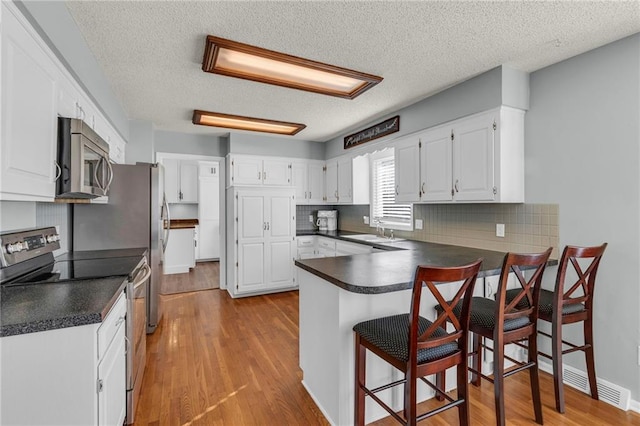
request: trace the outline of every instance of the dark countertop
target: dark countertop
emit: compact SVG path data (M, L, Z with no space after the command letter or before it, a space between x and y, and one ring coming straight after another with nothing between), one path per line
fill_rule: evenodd
M418 265L447 266L458 266L470 263L480 258L484 259L480 270L479 277L499 275L506 252L502 252L450 245L407 240L378 244L372 244L347 238L348 232L336 231L338 232L304 232L297 235L319 235L364 244L387 250L386 252L301 260L296 260L295 265L345 290L356 293L375 294L411 289L415 271ZM547 265L557 265L557 260L551 259Z
M2 286L0 297L1 304L0 321L0 337L12 336L16 335L98 323L102 322L126 285L126 277L121 276L97 279L71 281L43 284L32 284L9 286Z

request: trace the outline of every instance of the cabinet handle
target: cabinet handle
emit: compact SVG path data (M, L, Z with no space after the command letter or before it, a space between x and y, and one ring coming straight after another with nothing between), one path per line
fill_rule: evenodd
M270 228L270 224L271 223L267 222L267 230L271 229Z
M266 222L263 222L263 230L264 230L268 229L266 227Z
M120 316L122 317L119 317L115 324L115 326L116 328L125 321L125 317L124 316Z
M454 186L456 194L458 191L459 193L458 183L459 185L459 180L457 179Z
M261 178L261 173L262 172L258 171L258 180L262 179Z
M425 184L425 182L423 182L421 186L421 193L424 194L425 192L425 188L424 190Z
M266 172L263 172L263 180L266 180Z
M307 199L307 193L305 190L305 199Z

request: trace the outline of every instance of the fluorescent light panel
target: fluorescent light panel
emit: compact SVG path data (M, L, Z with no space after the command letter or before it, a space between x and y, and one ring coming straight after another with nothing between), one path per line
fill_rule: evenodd
M294 135L304 129L307 125L248 117L198 110L194 110L192 124L252 131L272 133L287 135Z
M208 35L206 43L202 69L207 72L235 77L345 98L352 99L382 81L380 77L305 59L269 50Z

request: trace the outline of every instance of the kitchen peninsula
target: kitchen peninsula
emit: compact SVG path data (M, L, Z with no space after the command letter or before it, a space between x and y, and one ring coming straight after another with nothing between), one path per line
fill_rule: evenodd
M479 258L484 259L474 291L477 296L490 297L497 287L497 282L505 253L457 246L405 240L385 243L387 251L349 256L303 260L297 260L300 301L299 320L300 334L300 366L303 372L303 384L330 423L336 425L348 425L353 423L354 388L354 344L352 326L361 321L409 311L413 275L418 265L455 266L469 263ZM400 372L368 353L367 357L367 382L374 386L400 379ZM402 406L402 386L380 393L394 408L400 410ZM367 399L366 422L370 422L388 415L382 408ZM423 299L422 315L430 319L435 318L435 300ZM432 390L418 394L419 401L432 397ZM557 260L550 260L549 264L556 264ZM456 380L448 380L452 387Z

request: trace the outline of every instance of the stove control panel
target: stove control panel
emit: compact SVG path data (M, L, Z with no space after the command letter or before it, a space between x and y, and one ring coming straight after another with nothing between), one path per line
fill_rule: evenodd
M36 257L53 251L60 248L60 238L55 227L48 227L28 230L12 231L0 234L0 259L2 267L10 266Z

